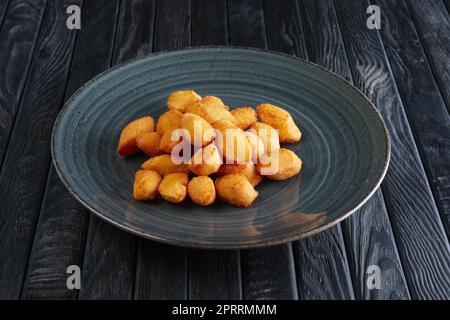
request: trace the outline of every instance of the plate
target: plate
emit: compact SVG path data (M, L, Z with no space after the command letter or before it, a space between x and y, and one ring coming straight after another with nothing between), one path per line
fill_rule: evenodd
M158 53L140 58L111 69L89 81L70 98L56 120L52 137L52 155L57 172L67 188L81 203L98 216L123 229L146 238L181 246L222 249L269 246L295 240L325 230L347 217L364 204L379 186L387 170L390 154L390 146L387 129L378 111L364 95L348 82L319 66L291 56L261 50L238 48L208 47ZM174 204L161 200L150 202L137 202L132 197L133 174L148 157L142 155L126 158L117 155L117 145L121 129L132 120L147 115L157 117L168 109L165 103L169 93L181 89L193 89L203 96L214 95L221 97L230 108L247 105L254 106L266 102L281 106L290 112L303 134L301 142L285 145L303 159L303 167L300 175L282 182L264 181L257 188L259 196L249 208L238 208L219 201L209 207L200 207L188 200L180 204Z

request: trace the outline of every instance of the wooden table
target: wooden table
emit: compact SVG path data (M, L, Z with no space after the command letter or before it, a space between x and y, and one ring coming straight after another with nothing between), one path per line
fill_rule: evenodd
M63 299L422 299L450 299L450 253L449 246L450 218L450 120L450 0L373 0L381 8L381 30L370 29L366 26L368 1L342 0L266 0L0 0L0 299L58 298ZM270 248L235 251L202 251L169 246L139 238L121 231L87 212L64 188L51 163L50 140L53 123L65 100L90 78L118 63L156 51L199 45L227 45L266 48L298 56L322 65L351 81L377 105L389 127L392 143L392 155L390 167L382 186L365 206L338 226L303 240ZM73 4L79 5L82 9L80 30L68 30L66 7ZM81 290L69 290L66 285L68 265L78 265L81 269ZM374 265L380 267L381 281L379 290L366 285Z

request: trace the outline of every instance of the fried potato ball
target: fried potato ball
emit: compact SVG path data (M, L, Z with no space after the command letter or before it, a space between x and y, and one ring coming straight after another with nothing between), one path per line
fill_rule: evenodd
M148 132L140 135L136 138L136 141L138 148L151 157L163 154L164 153L160 148L161 135L159 133L155 132Z
M187 192L188 178L188 174L184 173L171 173L164 176L164 177L158 187L158 191L162 198L170 202L177 203L181 202L186 198Z
M181 123L181 128L187 130L188 134L186 138L192 145L199 146L204 146L210 143L215 137L215 132L210 124L206 120L199 116L195 114L191 113L185 113L182 118Z
M174 140L172 138L172 132L168 131L166 132L165 132L161 138L159 147L161 151L165 152L170 154L173 148L180 142L182 138L181 135L177 137L179 138Z
M139 152L136 140L138 136L144 133L154 131L154 120L151 116L147 116L133 121L126 125L123 129L120 136L118 147L118 151L119 155L130 156Z
M298 142L301 138L301 132L295 123L291 115L285 110L277 106L270 104L261 104L256 108L258 117L262 122L270 125L275 128L279 130L279 138L281 143L292 142Z
M180 128L181 124L181 119L183 115L182 113L176 110L169 110L160 116L156 124L156 132L157 132L162 136L163 136L165 132L171 132L176 129Z
M175 164L172 160L171 155L165 154L151 158L142 164L142 169L147 170L153 170L157 172L162 176L172 173L189 173L188 165L183 163Z
M225 107L228 109L225 105L221 99L215 96L205 96L201 101L202 104L207 105L214 107Z
M216 193L214 183L210 177L206 176L198 176L193 178L192 178L188 185L188 193L193 202L199 205L203 206L207 206L211 204L215 201L216 197Z
M199 101L203 98L202 97L192 90L184 90L180 91L177 91L170 94L167 101L167 105L170 110L176 110L182 113L186 112L185 111L186 106L198 101Z
M245 131L245 134L250 145L252 149L252 162L255 163L265 154L265 148L264 143L255 133L255 131L251 130L249 131Z
M135 177L133 188L133 197L137 200L143 201L148 200L152 200L156 197L159 185L162 179L160 175L156 172L151 170L140 170L136 172Z
M192 113L196 114L206 120L211 125L220 120L228 120L235 123L235 119L228 109L219 98L210 96L203 98L200 102L194 103L186 107L186 112Z
M190 170L197 175L202 176L207 176L218 171L223 162L222 161L222 157L216 145L212 143L202 149L195 152L188 165Z
M251 125L257 121L257 116L256 112L253 108L249 107L241 107L235 109L231 111L231 113L234 117L236 121L236 125L243 130L244 130L248 129Z
M274 151L279 149L280 147L279 137L278 133L274 128L267 124L260 122L255 122L250 129L254 133L263 141L265 153L269 154Z
M224 164L221 166L217 172L217 176L222 176L230 174L237 174L239 173L244 175L249 181L252 185L254 187L260 183L262 179L261 175L257 172L256 167L257 166L252 163L247 163L243 164Z
M218 131L216 138L216 144L223 156L226 160L226 163L246 163L251 161L252 155L252 149L250 143L249 143L243 130L238 127L233 123L227 120L219 120L213 125Z
M235 206L243 207L247 207L255 200L258 195L258 193L253 187L246 177L242 174L230 174L218 178L215 182L216 191L220 199L229 203Z
M300 172L302 165L302 161L295 153L288 149L282 148L274 152L269 155L265 155L258 164L257 169L260 174L272 180L285 180L292 177L296 175Z

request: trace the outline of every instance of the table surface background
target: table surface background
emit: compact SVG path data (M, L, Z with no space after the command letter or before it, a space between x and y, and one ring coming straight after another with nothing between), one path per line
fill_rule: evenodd
M450 229L450 120L450 0L373 0L381 9L381 30L369 30L366 26L368 1L364 0L266 0L0 0L0 298L119 299L430 299L450 299L450 254L448 237ZM298 56L322 65L351 81L378 106L391 132L392 148L391 166L381 187L363 208L339 225L303 240L268 248L236 251L206 251L174 247L142 239L119 230L87 212L64 188L51 163L50 139L53 123L65 100L90 78L116 64L151 52L197 45L227 45L265 48ZM82 7L81 30L68 30L66 8L74 3ZM82 269L81 290L68 290L66 268L74 263ZM366 285L369 265L378 265L381 270L381 288L370 290Z

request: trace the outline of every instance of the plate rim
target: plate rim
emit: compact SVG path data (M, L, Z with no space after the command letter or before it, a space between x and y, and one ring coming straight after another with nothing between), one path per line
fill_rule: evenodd
M109 68L91 78L76 90L64 104L54 122L51 137L51 157L57 174L65 187L76 200L92 213L122 230L126 231L144 238L172 245L191 248L204 249L226 250L235 249L246 249L273 246L302 239L321 232L336 225L350 216L363 206L373 195L377 190L381 184L387 172L389 166L391 155L391 144L390 135L386 124L380 112L372 101L359 89L354 84L343 77L328 69L320 65L302 58L277 51L259 48L255 48L242 46L232 46L215 45L211 46L191 46L180 49L173 49L155 52L131 59ZM122 224L106 216L92 207L83 200L71 186L67 180L55 156L56 140L55 136L57 129L60 125L62 117L69 109L73 101L87 87L98 79L111 72L117 69L123 68L136 62L148 58L172 53L197 51L198 50L221 50L240 51L257 52L271 55L275 55L305 63L319 69L345 83L354 91L364 99L375 114L383 129L383 133L385 156L382 170L378 175L374 184L359 203L340 217L328 223L288 237L282 237L275 239L241 243L235 244L212 244L207 242L189 241L154 235L142 232L131 227Z

